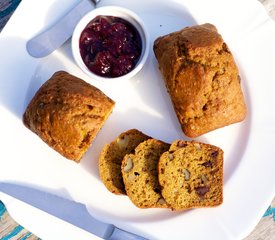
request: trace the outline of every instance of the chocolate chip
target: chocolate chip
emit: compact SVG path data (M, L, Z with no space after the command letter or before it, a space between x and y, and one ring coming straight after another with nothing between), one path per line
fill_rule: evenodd
M154 190L156 193L160 193L161 192L159 188L155 188Z
M137 176L141 175L137 172L134 172L135 177L136 176Z
M219 152L218 151L214 151L211 153L211 157L215 158L213 159L217 158Z
M191 188L189 184L188 184L184 187L186 188L188 193L191 193Z
M239 74L237 77L240 84L241 81L241 78Z
M202 197L209 191L209 187L205 186L200 186L195 188L197 194Z
M207 161L201 164L202 165L205 167L212 167L213 164L212 161L208 160L210 161Z
M39 108L44 108L44 104L45 106L44 102L40 102L38 105Z
M215 169L214 169L209 173L212 175L213 175L217 172L218 172L219 169L217 168Z
M183 141L178 141L177 146L180 147L186 147L188 145Z

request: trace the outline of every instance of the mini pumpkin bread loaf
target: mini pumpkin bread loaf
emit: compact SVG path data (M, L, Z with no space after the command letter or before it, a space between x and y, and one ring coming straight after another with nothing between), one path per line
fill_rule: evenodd
M170 205L173 210L185 210L190 208L205 207L210 207L220 205L223 201L223 151L218 147L211 145L192 141L192 142L177 140L172 143L170 149L161 155L158 166L159 178L159 183L161 186L161 192L166 202Z
M153 139L149 139L136 146L134 154L126 154L123 160L121 169L125 186L126 192L131 200L137 207L142 208L164 208L168 207L168 206L162 196L158 180L158 172L157 168L159 159L162 153L169 149L169 144L163 142L159 140Z
M241 121L245 118L246 110L243 94L241 89L239 72L231 52L214 25L208 24L204 24L185 28L179 31L157 38L154 43L154 52L159 64L159 68L163 76L167 89L172 101L175 111L184 133L189 137L196 137L212 130L234 123Z
M83 155L87 150L92 142L112 111L115 103L101 91L95 87L78 78L64 71L60 71L55 73L52 77L41 86L29 104L23 116L23 120L24 124L50 146L66 158L79 162Z
M111 192L117 194L124 194L126 193L121 171L121 167L122 161L124 156L134 151L138 144L150 138L150 137L135 129L131 129L122 133L113 141L109 144L105 145L101 153L99 160L99 171L100 177L107 189Z

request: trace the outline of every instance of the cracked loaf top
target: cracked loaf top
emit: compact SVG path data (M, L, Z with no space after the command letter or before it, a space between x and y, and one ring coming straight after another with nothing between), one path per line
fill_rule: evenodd
M159 64L159 68L164 78L167 89L172 101L177 117L186 136L191 137L196 137L213 130L227 125L241 121L246 117L246 108L243 95L240 84L240 79L239 72L231 52L214 25L207 23L206 24L187 27L179 31L157 38L154 43L154 52Z
M48 80L41 86L29 104L23 116L23 120L24 124L50 146L66 158L79 162L84 154L88 149L99 131L111 113L115 104L116 103L102 92L102 91L86 82L64 71L58 71Z

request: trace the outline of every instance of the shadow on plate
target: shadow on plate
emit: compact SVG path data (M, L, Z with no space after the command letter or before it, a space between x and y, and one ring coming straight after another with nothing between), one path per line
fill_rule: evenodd
M170 209L161 209L153 208L143 209L139 209L133 205L133 209L139 213L135 215L133 210L133 214L127 216L123 215L123 209L121 209L121 211L122 215L114 214L111 213L105 210L100 210L97 208L91 206L87 206L87 210L91 215L95 214L101 221L110 221L114 220L119 222L122 221L126 226L127 222L134 223L132 222L139 223L154 222L156 223L160 221L164 221L173 218L182 217L183 215L187 215L192 213L192 211L196 211L196 209L192 209L183 211L173 211ZM127 199L130 203L131 205L130 199ZM128 197L126 196L121 196L126 198Z

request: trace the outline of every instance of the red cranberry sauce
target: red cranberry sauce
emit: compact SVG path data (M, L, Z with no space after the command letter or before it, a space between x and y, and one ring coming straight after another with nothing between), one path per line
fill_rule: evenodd
M131 71L135 66L141 56L142 44L141 38L135 27L130 23L122 18L111 16L98 16L89 22L81 34L79 43L80 53L83 60L88 69L99 76L109 77L109 78L122 76Z

